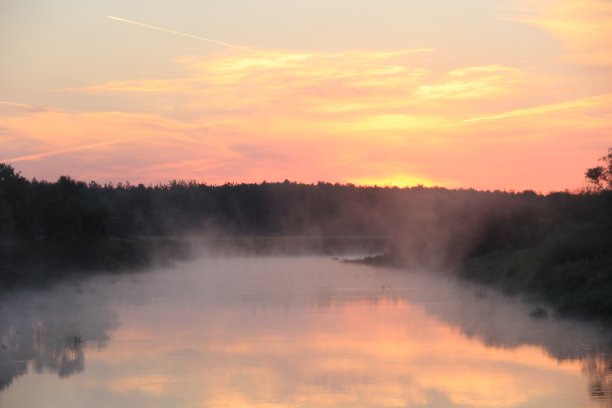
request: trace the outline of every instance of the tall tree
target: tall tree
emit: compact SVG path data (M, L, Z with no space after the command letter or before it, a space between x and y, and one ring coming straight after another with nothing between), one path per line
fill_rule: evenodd
M606 191L604 190L612 191L612 147L610 147L607 154L598 160L603 164L598 166L588 169L585 174L587 180L593 190L598 191Z

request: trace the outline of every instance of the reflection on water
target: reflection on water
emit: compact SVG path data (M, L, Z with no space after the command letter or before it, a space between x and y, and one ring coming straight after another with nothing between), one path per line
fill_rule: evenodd
M246 258L206 259L170 269L122 277L101 277L76 285L65 285L48 292L20 292L0 301L0 402L3 407L78 406L183 407L221 406L436 407L612 407L612 368L610 332L600 327L578 321L529 317L533 307L487 290L424 273L371 268L314 257L278 258Z
M608 354L603 354L589 355L582 361L583 370L587 375L589 379L589 391L591 396L596 400L602 403L602 406L612 407L612 355Z
M84 294L80 288L73 287L59 287L52 291L39 292L27 291L6 295L0 303L0 391L11 385L14 379L27 373L29 367L36 373L49 372L57 373L61 379L84 370L84 347L102 348L109 339L107 332L117 326L116 314L110 310L93 307L99 300L95 293Z

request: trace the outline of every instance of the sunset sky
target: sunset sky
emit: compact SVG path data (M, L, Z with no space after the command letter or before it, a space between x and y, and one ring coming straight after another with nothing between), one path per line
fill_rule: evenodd
M209 183L279 181L286 179L308 183L320 181L403 186L419 184L486 189L532 189L543 192L582 187L585 168L594 166L612 143L612 0L183 0L167 1L139 0L0 0L0 162L8 162L25 176L53 180L64 173L83 180L155 183L175 179L191 179Z

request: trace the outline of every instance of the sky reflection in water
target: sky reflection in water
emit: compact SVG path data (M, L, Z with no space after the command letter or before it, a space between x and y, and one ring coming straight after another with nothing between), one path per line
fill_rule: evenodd
M102 277L75 285L65 285L48 292L22 292L6 297L0 304L0 404L4 407L60 406L65 407L206 407L313 407L566 407L611 406L612 368L610 357L610 333L593 325L567 320L529 318L530 306L477 287L423 274L353 265L315 257L288 258L213 258L144 274L119 277Z

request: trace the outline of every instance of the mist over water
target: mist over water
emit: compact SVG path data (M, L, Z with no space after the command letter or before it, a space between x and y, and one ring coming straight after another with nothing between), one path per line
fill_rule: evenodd
M338 407L612 407L612 333L594 324L554 317L550 311L534 315L535 305L425 270L408 271L338 262L329 256L222 256L199 259L138 274L96 277L74 283L64 283L45 291L28 290L10 293L0 299L0 406L5 407L87 407L315 406Z

